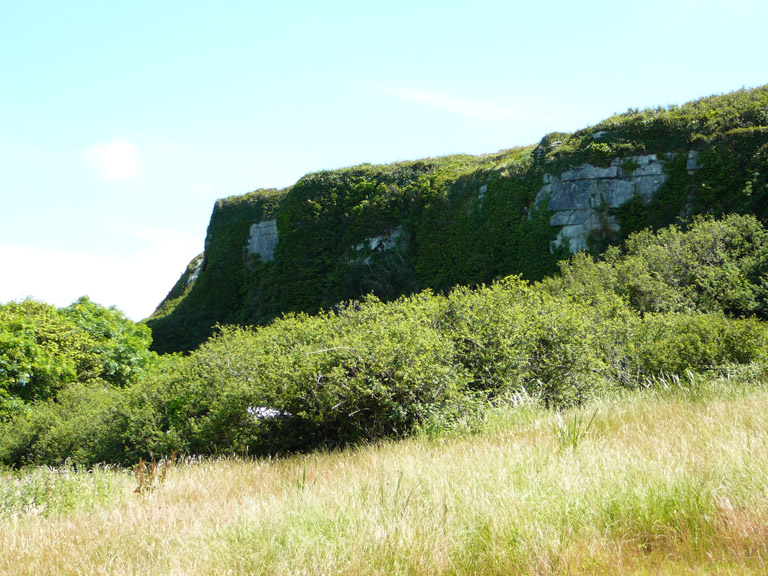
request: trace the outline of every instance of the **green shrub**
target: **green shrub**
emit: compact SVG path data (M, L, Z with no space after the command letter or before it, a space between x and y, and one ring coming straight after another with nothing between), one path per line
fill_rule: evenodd
M12 418L0 432L0 461L13 466L21 466L31 464L62 465L66 460L83 467L89 467L101 462L124 463L124 453L121 439L124 423L120 417L118 408L122 401L122 395L119 390L103 386L88 386L81 384L73 384L60 392L55 401L49 400L37 404L24 414Z
M196 412L187 422L202 445L192 445L193 450L203 445L215 451L278 450L304 449L324 444L332 445L406 434L432 413L455 409L463 398L465 375L454 365L452 344L433 327L435 297L425 294L386 305L374 299L336 309L335 313L315 316L289 316L258 330L227 328L189 357L189 362ZM249 413L249 407L269 407L286 416L261 420Z
M638 372L645 375L683 374L687 371L699 372L730 364L748 364L765 359L768 342L768 334L765 325L753 319L735 320L716 314L675 313L671 314L650 314L645 316L636 335L634 347L635 360Z
M630 236L621 250L614 248L607 251L603 261L597 263L589 257L576 255L561 265L560 280L545 282L549 292L578 294L587 299L603 298L611 292L628 302L631 308L639 312L679 312L684 311L719 312L738 317L755 315L768 319L768 232L754 216L731 215L720 220L696 218L687 230L672 226L656 232L648 230Z
M132 322L116 309L102 307L83 297L67 308L58 308L32 299L0 305L0 401L0 417L5 412L18 412L18 402L31 403L55 397L59 391L76 382L107 382L111 385L124 386L140 377L154 357L148 350L152 338L148 328Z
M107 308L91 302L87 297L82 297L69 306L60 310L61 314L72 321L76 328L89 336L93 342L87 351L98 365L98 377L114 386L125 386L141 377L154 359L154 355L149 350L152 339L150 329L143 325L132 322L120 311L113 307Z
M566 406L579 403L598 393L605 383L609 370L600 345L602 327L595 322L595 310L569 299L554 298L543 292L535 290L517 278L512 277L493 285L475 290L457 289L448 298L443 329L455 343L457 359L472 377L469 388L490 398L522 392L538 396L547 406Z
M26 403L53 397L60 389L80 379L91 379L99 375L99 358L89 353L95 341L86 331L79 330L53 306L32 300L25 300L0 306L0 389L5 390L10 397L15 397Z

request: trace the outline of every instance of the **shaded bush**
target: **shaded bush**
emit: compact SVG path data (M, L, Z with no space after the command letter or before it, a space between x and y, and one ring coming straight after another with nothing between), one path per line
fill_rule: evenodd
M51 399L37 404L33 408L9 421L0 435L0 461L13 466L32 464L61 465L67 460L79 466L88 467L101 462L123 463L125 459L120 440L124 422L119 416L118 408L124 400L119 390L103 386L95 387L76 383L59 392L55 401Z
M748 364L765 360L768 349L768 333L764 324L752 319L738 320L729 319L719 314L699 314L677 313L673 314L652 314L645 317L639 327L634 345L627 353L634 354L637 374L648 375L683 374L687 371L699 372L727 364Z
M386 305L374 299L358 304L336 308L336 312L313 316L289 316L258 330L226 328L189 357L188 377L193 387L195 412L186 422L197 434L192 449L204 448L219 451L277 451L303 449L320 445L336 445L408 433L432 413L454 411L465 398L465 373L455 365L453 346L434 326L435 309L441 300L426 294ZM286 417L260 419L249 413L248 407L271 407Z

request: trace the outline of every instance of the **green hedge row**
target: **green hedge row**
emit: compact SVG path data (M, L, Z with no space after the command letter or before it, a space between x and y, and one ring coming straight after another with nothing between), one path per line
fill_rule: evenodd
M17 413L6 415L0 435L0 462L11 465L59 464L66 459L85 466L104 461L125 464L177 450L189 454L274 454L346 445L406 435L420 429L448 426L492 403L524 393L555 409L574 405L614 389L644 386L659 377L711 370L729 364L765 363L768 350L767 307L768 271L768 233L754 217L734 216L721 220L697 219L687 232L672 226L657 233L645 232L630 237L623 251L614 248L601 263L581 254L562 264L561 274L535 285L516 277L476 288L458 288L445 295L425 291L387 303L373 297L340 305L316 315L290 314L260 328L224 327L189 356L152 357L142 377L125 383L105 380L65 382L52 396L41 381L42 394Z

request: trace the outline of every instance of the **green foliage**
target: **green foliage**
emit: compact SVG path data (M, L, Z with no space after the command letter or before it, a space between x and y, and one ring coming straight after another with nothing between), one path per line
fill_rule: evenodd
M335 445L408 433L434 411L447 412L457 407L466 376L453 365L452 348L431 325L438 299L423 295L386 305L374 299L359 305L339 308L335 313L312 317L291 315L257 331L229 327L190 356L189 363L193 413L186 414L185 423L196 436L194 449L228 452L297 450L324 444ZM254 409L268 406L280 415L272 418L259 418Z
M151 370L140 380L122 388L100 385L75 383L60 391L55 398L40 402L28 407L23 413L15 415L0 432L0 462L15 466L34 464L60 465L67 461L82 467L90 467L103 462L125 465L133 464L141 459L152 460L175 452L189 452L188 445L178 434L184 418L183 407L189 399L186 383L183 379L179 358L169 355L154 363Z
M89 467L101 462L123 463L123 447L117 440L121 435L123 423L116 409L123 400L120 390L103 386L89 386L78 383L71 385L59 392L55 400L51 399L36 404L23 414L9 421L7 427L0 436L0 460L10 465L21 466L30 464L61 465L67 460L79 466Z
M15 397L24 402L32 402L54 396L58 390L79 379L92 379L99 374L99 360L88 353L94 342L87 332L79 330L53 306L31 300L0 305L0 389L5 390L6 398Z
M719 216L730 212L753 213L764 219L768 216L766 201L768 197L768 126L738 128L727 132L715 134L699 142L703 149L700 155L702 167L696 174L696 191L691 200L691 210L695 213L705 213Z
M109 504L120 496L122 491L121 474L115 470L105 469L95 470L87 474L78 471L70 463L58 468L40 467L7 477L0 485L0 517L30 514L45 516L64 513L74 510L81 510L85 511Z
M126 449L122 438L126 420L120 418L120 408L126 400L121 390L143 381L157 357L148 350L151 340L149 328L133 323L116 309L99 306L84 297L64 309L31 300L0 305L0 461L15 465L31 463L61 464L66 458L79 465L90 466L99 462L122 462Z
M688 371L700 372L730 363L745 364L755 361L765 361L768 342L768 333L764 324L753 319L733 320L717 314L647 314L636 333L634 345L629 353L636 355L634 360L638 373L644 375L684 374Z
M92 342L87 352L98 364L98 377L113 386L125 386L139 378L145 371L153 356L149 351L152 339L150 329L145 326L133 323L125 317L123 313L115 308L106 308L92 302L86 297L82 297L70 306L61 310L62 314L71 321L77 329L87 334Z
M58 309L50 305L32 300L11 303L0 306L0 419L23 411L24 405L52 398L71 384L106 382L114 386L124 386L140 377L153 357L148 348L151 342L151 333L147 327L134 324L115 308L103 308L84 297L66 308Z
M638 168L633 155L654 153L664 160L667 180L648 202L639 196L604 217L616 217L621 229L597 231L589 246L595 254L645 228L660 229L699 214L751 213L768 219L768 86L705 98L683 105L630 111L573 134L555 133L545 136L537 147L518 148L484 156L459 155L379 166L365 165L307 175L286 190L266 190L218 201L211 219L204 257L194 261L150 320L157 351L189 351L206 340L215 324L263 325L288 312L316 313L347 299L357 299L371 293L386 301L427 288L446 293L456 285L480 285L514 273L534 281L556 272L556 261L567 256L565 248L551 249L557 230L549 225L550 214L533 206L545 174L555 175L585 163L606 167L619 158L628 175ZM276 218L280 239L272 262L262 262L244 251L252 223ZM397 230L401 233L395 247L368 249L368 240ZM692 170L688 163L690 151L697 155Z
M416 255L415 269L425 285L438 290L447 290L456 285L478 285L515 273L529 279L540 279L556 270L556 261L565 255L564 251L552 253L549 248L556 235L556 230L549 226L549 213L531 207L536 193L541 186L541 174L531 170L531 157L527 153L515 164L498 171L479 171L469 176L456 180L444 195L436 195L427 202L420 213L414 235Z
M589 162L600 164L600 159L640 154L668 152L689 147L692 142L703 143L709 138L731 132L768 126L768 85L752 89L744 89L727 94L707 97L678 106L659 107L642 110L629 110L623 114L613 116L589 128L570 134L560 134L560 143L557 147L548 146L545 152L547 162L558 170L566 163L574 165Z
M756 316L768 319L768 233L755 217L732 215L718 221L708 218L696 218L686 232L675 225L657 232L644 231L628 237L622 251L616 249L608 250L603 261L597 262L587 256L577 256L562 264L560 280L546 284L562 292L572 292L600 299L609 291L626 300L633 309L642 312L681 312L686 311L719 312L734 316Z
M536 396L547 406L566 406L579 403L596 394L604 387L609 373L608 365L600 349L598 340L602 337L594 321L595 311L576 302L553 298L541 291L534 290L518 279L509 278L492 286L472 291L461 289L454 291L448 298L443 330L456 343L457 359L471 375L470 388L491 398L522 392Z

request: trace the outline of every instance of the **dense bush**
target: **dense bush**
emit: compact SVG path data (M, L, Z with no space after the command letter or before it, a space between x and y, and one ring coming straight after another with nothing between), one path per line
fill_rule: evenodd
M439 300L427 294L387 305L374 300L313 317L289 316L257 331L227 328L189 357L189 380L195 383L195 411L186 421L199 432L199 442L209 449L224 450L266 449L283 450L360 441L407 433L433 413L455 411L465 386L465 372L456 369L452 346L433 325ZM277 411L281 417L261 419L248 412L249 408L268 407Z
M758 316L763 319L768 318L768 232L754 216L731 215L721 220L696 218L687 230L672 226L658 232L644 231L629 237L621 249L613 248L606 253L604 260L598 262L586 255L577 255L562 264L560 278L545 282L547 288L561 294L570 293L592 300L609 291L625 299L631 308L639 312L680 312L684 311L719 312L738 317Z
M149 459L169 454L175 450L181 453L189 453L189 442L180 436L181 432L183 399L189 398L187 381L183 379L180 358L172 356L154 360L151 367L142 377L124 387L114 387L105 382L73 383L59 391L56 396L30 405L0 426L0 462L15 466L34 464L59 465L66 461L81 467L89 467L102 462L130 465L141 458Z
M0 434L0 457L3 462L16 466L30 464L60 465L66 460L81 466L91 466L99 462L122 463L124 458L119 440L124 421L118 417L118 408L124 400L120 390L103 386L92 386L76 383L61 390L56 397L37 404L8 423L9 429Z
M24 403L52 397L61 388L79 379L91 379L98 374L98 358L88 353L93 344L93 340L86 331L76 330L71 321L53 306L31 300L13 302L0 307L0 388L4 390L7 398L17 398Z
M700 372L731 363L746 364L757 361L765 361L768 343L768 332L765 325L753 319L733 320L718 314L671 313L671 314L647 314L639 325L632 348L626 352L634 356L633 363L639 376L656 376L674 374L683 374L687 371Z
M74 324L75 330L87 334L91 341L87 352L97 365L95 376L113 386L125 386L142 376L150 362L154 361L154 355L148 351L152 341L151 332L146 326L129 321L119 310L98 305L83 297L61 311L62 315Z
M0 305L0 421L6 415L22 411L25 405L54 397L61 390L74 383L107 383L114 386L124 386L140 377L154 356L148 349L151 342L151 332L144 326L134 324L115 308L103 308L84 297L66 308L58 308L32 299Z
M158 358L149 349L151 334L148 328L130 321L118 310L101 306L84 297L67 307L58 308L32 299L0 305L0 461L16 465L31 463L57 464L68 458L78 464L89 465L99 462L119 462L123 460L124 447L119 439L126 418L120 418L120 408L126 396L126 389L143 381Z
M603 326L594 322L596 310L574 301L554 298L518 279L512 277L493 285L475 290L457 289L447 299L442 330L457 350L457 361L472 377L468 388L491 398L524 391L539 398L548 406L563 406L578 403L599 392L611 374L605 356Z

